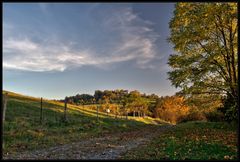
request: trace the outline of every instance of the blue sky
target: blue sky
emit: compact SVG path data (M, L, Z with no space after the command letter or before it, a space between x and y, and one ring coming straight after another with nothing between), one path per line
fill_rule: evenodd
M174 3L18 3L3 3L3 89L37 97L51 98L59 99L67 96L85 93L93 94L95 90L118 89L138 90L143 93L150 94L154 93L161 96L172 95L177 91L168 79L167 71L172 70L167 64L168 56L174 53L172 46L166 40L169 35L169 30L168 23L173 15Z

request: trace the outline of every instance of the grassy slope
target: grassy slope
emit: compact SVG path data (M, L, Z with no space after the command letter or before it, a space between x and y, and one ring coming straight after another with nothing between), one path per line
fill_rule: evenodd
M92 137L108 133L132 130L147 126L147 124L154 124L164 122L160 120L148 117L144 118L137 118L129 117L129 120L124 119L115 119L113 115L108 116L104 113L99 113L99 122L97 122L96 111L84 106L84 108L80 106L68 105L68 122L66 123L60 122L63 115L64 105L63 103L47 100L43 100L43 116L44 120L42 126L39 122L40 106L40 99L9 92L9 97L7 105L6 117L4 125L3 138L4 146L3 153L11 152L12 153L27 150L39 149L42 148L81 140L85 138ZM7 91L3 91L4 94Z
M151 159L155 160L157 159L184 160L188 159L195 160L203 160L216 159L220 160L229 159L237 159L237 130L236 126L232 126L226 123L204 122L189 122L187 123L179 124L172 130L170 130L162 134L158 137L151 141L151 143L145 146L139 147L135 149L128 152L123 158L126 159Z

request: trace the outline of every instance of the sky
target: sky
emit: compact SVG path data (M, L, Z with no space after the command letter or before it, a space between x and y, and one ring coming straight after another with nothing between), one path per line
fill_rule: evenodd
M137 90L143 93L150 94L154 93L160 96L173 95L179 90L172 86L167 74L171 69L167 63L169 55L174 53L173 46L167 40L170 34L169 23L173 15L174 7L174 3L3 3L3 89L31 96L48 98L49 99L61 99L65 97L84 93L93 95L95 90L111 90L118 89Z

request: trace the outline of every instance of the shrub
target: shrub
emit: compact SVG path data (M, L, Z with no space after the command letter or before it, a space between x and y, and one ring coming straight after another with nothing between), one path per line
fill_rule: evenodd
M224 121L224 114L221 112L217 111L214 111L210 112L206 112L205 115L208 121L213 122L217 122Z
M176 123L177 123L179 118L183 118L182 117L187 115L189 111L189 107L185 104L185 100L184 97L178 96L173 96L169 97L168 96L160 98L157 102L155 112L157 117L158 117L166 121L168 121L175 124Z
M237 122L238 120L238 109L237 100L231 96L229 95L227 95L227 97L223 99L223 106L219 108L219 112L220 110L224 115L224 120L230 122Z
M189 114L184 116L180 116L178 119L178 123L190 121L207 121L207 119L204 113L197 111L193 111L195 112L190 112Z

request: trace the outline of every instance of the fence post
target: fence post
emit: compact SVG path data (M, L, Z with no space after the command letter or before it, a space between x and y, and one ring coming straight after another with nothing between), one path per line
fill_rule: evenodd
M3 102L2 115L3 113L2 123L4 123L5 119L5 114L7 106L8 94L9 93L5 93L3 96Z
M7 107L8 93L5 93L3 96L2 100L3 99L2 116L2 129L4 132L4 124L5 118L5 114ZM3 150L5 148L5 144L3 140L2 146Z
M67 101L65 97L65 101L64 112L64 120L66 123L67 119L66 113L67 109Z
M42 98L41 96L41 100L40 111L40 123L42 124L43 115L42 108Z
M99 122L99 106L97 104L97 122Z

